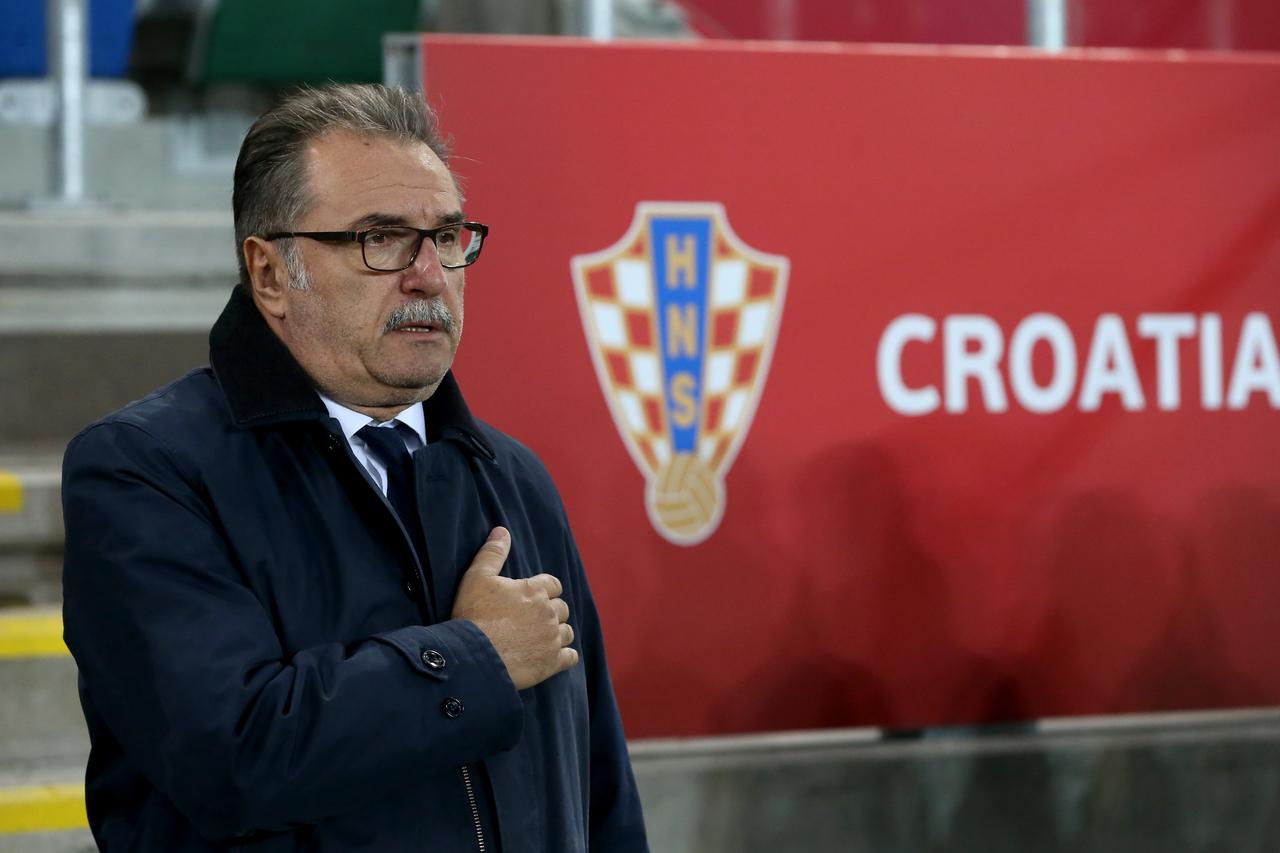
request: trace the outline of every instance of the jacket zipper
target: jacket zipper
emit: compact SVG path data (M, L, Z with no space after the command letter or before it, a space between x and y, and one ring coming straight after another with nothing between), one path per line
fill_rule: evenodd
M460 768L476 834L477 846L479 853L485 853L486 847L476 796L468 766L464 765Z

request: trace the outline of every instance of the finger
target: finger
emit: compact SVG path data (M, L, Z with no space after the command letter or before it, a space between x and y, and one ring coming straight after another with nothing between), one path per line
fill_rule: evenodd
M555 610L558 622L563 623L567 623L569 616L569 608L567 603L561 598L556 598L551 601L552 606Z
M540 589L546 592L549 598L559 598L563 592L561 581L552 574L543 573L527 579L529 586L535 589Z
M567 647L572 644L575 635L572 626L566 623L560 624L560 631L561 647Z
M560 650L557 660L557 671L563 671L569 669L578 664L579 660L578 652L573 647L565 647Z
M494 527L484 544L477 553L470 566L468 571L486 575L499 575L510 551L511 541L509 532L504 527Z

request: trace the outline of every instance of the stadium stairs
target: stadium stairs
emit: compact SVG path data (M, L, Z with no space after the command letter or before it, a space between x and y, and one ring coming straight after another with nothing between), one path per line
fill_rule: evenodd
M150 121L134 128L96 128L90 138L89 189L98 206L71 212L24 206L44 189L45 137L29 129L0 127L0 247L0 596L0 853L80 853L93 847L84 816L82 777L88 746L76 694L74 663L61 643L59 462L64 444L81 426L206 360L206 331L225 300L233 276L228 161L212 158L201 168L182 167L191 136L172 122ZM1280 712L1261 710L1209 714L1056 721L1011 728L887 733L872 729L635 742L632 748L655 853L772 853L828 851L1280 851Z
M0 853L77 853L94 848L83 809L83 778L88 742L76 694L76 667L61 640L60 587L62 540L60 465L64 445L82 426L207 360L207 330L224 303L235 276L229 208L230 160L207 143L221 130L216 121L198 127L177 119L150 119L137 125L88 127L87 195L96 203L73 211L40 202L48 183L48 129L0 125L0 261ZM232 119L230 136L237 141L244 128Z

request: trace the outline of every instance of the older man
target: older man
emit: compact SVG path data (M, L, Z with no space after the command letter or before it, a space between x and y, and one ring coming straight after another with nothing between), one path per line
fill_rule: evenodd
M258 119L243 143L235 174L234 203L241 280L210 336L210 363L82 431L68 447L64 469L66 638L81 670L81 697L92 741L86 788L90 824L102 850L405 851L645 851L641 813L606 665L599 621L562 506L548 474L529 450L471 415L449 370L462 334L465 269L480 256L488 228L467 220L431 116L419 96L376 86L340 86L296 94Z

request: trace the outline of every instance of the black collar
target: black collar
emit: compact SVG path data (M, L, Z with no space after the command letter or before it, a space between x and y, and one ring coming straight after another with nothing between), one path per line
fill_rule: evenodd
M308 375L266 323L252 299L241 286L237 286L210 333L210 363L228 401L234 423L239 427L252 428L294 421L326 419L328 413ZM423 403L428 441L434 442L442 438L457 438L467 447L491 459L494 455L467 406L451 370L430 398Z

